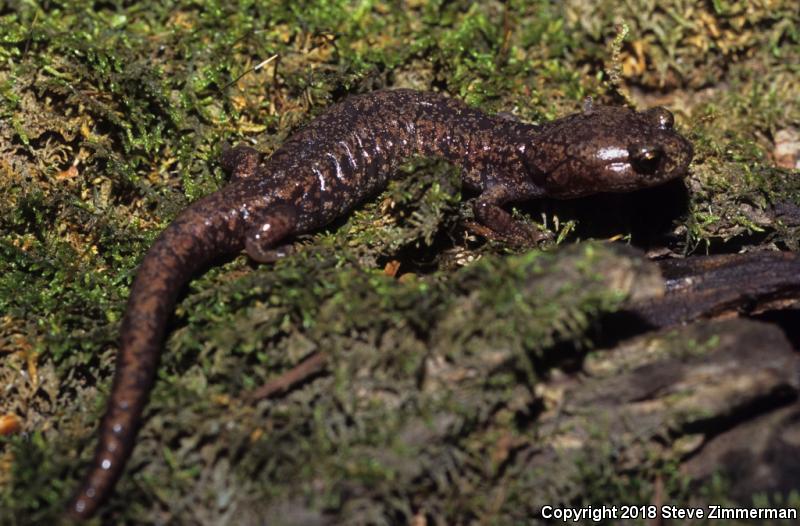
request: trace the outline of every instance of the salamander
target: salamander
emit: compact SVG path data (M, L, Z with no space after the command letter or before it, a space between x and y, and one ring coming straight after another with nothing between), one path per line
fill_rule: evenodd
M353 96L335 105L293 135L265 161L256 150L241 146L223 150L221 164L232 176L228 185L187 207L156 239L138 267L121 326L116 369L105 415L99 428L99 443L87 474L69 505L68 514L79 519L91 517L112 491L129 456L154 377L168 322L180 292L192 275L223 255L244 251L257 262L271 261L280 256L280 247L294 236L316 230L343 215L385 187L396 166L413 156L441 158L461 168L463 186L477 193L473 206L475 221L484 234L515 244L533 244L542 237L535 229L515 219L503 208L505 204L537 198L571 198L601 192L626 192L656 185L685 176L694 151L690 142L675 131L673 115L661 106L640 112L627 108L585 104L581 112L539 125L528 124L507 116L491 116L458 100L435 93L398 89Z

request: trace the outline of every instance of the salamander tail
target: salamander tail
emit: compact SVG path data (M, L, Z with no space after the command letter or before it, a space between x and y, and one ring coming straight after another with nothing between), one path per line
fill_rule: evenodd
M225 221L209 221L208 208L201 202L187 210L162 233L149 250L138 270L131 291L120 334L120 345L116 361L116 370L106 412L100 425L98 445L88 472L69 504L67 512L73 519L86 519L92 516L112 491L131 452L142 415L154 377L168 321L172 314L179 293L195 272L206 265L211 259L227 252L241 250L243 246L242 236L234 236L230 229L230 223Z

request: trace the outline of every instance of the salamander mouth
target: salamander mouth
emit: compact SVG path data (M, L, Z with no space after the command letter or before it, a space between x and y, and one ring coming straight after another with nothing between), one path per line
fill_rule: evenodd
M603 164L602 171L604 175L602 184L595 190L600 192L615 193L627 192L657 185L671 178L671 174L663 170L666 164L663 158L653 161L649 161L642 165L628 158L624 160L615 160Z

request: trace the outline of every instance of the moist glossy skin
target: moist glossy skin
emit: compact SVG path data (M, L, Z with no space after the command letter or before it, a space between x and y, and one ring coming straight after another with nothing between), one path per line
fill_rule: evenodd
M515 244L530 244L543 237L513 218L501 207L506 203L542 197L569 198L599 192L631 191L685 176L693 152L690 143L672 129L672 115L661 107L638 113L626 108L585 105L584 111L540 126L488 115L457 100L436 94L396 89L352 97L334 106L293 136L263 164L254 149L238 147L223 154L223 166L233 174L231 184L186 208L159 236L142 261L133 284L122 325L116 371L106 413L100 427L100 439L90 470L69 506L69 515L78 519L90 517L111 492L129 456L162 347L166 325L179 292L193 274L220 256L245 250L255 261L273 261L276 247L295 236L323 226L385 187L396 166L413 155L442 158L462 167L463 185L480 193L474 204L475 216L483 233Z

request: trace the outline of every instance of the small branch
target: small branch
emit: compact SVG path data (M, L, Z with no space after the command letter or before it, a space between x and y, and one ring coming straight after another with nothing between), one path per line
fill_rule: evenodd
M268 382L250 394L247 398L254 402L265 398L269 398L283 393L323 372L328 360L328 355L324 352L317 352L308 357L296 366L280 376Z

